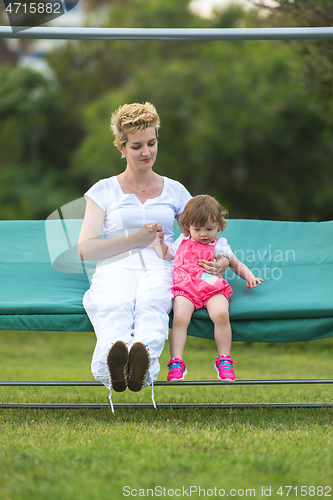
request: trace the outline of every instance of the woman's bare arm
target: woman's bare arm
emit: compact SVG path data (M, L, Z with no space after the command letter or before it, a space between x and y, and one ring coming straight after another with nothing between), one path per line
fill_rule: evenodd
M88 260L108 258L138 247L147 247L156 237L157 231L150 231L143 225L137 233L126 236L120 236L119 238L103 239L99 238L105 219L105 211L101 208L92 200L88 198L85 215L81 229L78 244L78 249L80 260Z

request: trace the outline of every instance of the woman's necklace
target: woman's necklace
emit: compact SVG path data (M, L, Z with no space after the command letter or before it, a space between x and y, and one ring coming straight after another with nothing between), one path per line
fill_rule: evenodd
M149 182L145 189L140 189L139 187L135 187L131 182L127 181L130 186L138 191L140 191L140 193L145 193L148 188L152 182L153 181L153 177Z

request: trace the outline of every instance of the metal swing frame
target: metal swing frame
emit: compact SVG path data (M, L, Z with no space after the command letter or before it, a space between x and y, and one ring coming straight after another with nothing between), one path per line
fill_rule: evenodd
M247 385L251 386L258 385L299 385L332 384L333 379L276 379L274 380L237 380L233 382L209 381L188 381L174 382L156 381L153 387L176 387L180 388L186 386L228 386ZM310 402L307 403L301 402L291 403L167 403L157 404L157 409L210 408L220 409L243 408L333 408L333 402L320 403ZM100 404L86 403L88 404L58 403L53 404L45 403L1 403L0 408L29 409L100 409L109 408L109 404ZM94 381L1 381L0 386L15 387L75 387L95 387L93 386L105 387L100 382ZM123 403L119 404L113 404L114 409L125 408L130 409L134 408L147 409L154 409L153 405L145 403Z

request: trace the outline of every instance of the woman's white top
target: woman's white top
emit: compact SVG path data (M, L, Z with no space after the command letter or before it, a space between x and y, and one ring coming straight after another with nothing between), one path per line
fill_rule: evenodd
M161 225L165 234L165 243L169 246L173 243L174 235L174 218L182 213L187 202L191 199L191 195L181 183L163 176L164 186L160 196L146 200L143 204L135 194L124 194L116 175L99 181L90 188L85 194L85 199L90 198L101 208L105 211L105 219L102 234L102 239L108 239L136 233L144 223L157 223ZM132 269L164 267L173 267L173 262L163 260L158 257L153 246L142 248L137 248L120 254L110 258L98 260L97 267L115 263L127 269Z

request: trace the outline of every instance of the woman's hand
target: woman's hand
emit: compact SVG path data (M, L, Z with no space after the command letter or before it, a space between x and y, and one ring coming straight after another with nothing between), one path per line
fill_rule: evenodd
M229 259L225 257L218 253L213 254L216 261L199 260L198 263L208 274L215 275L219 277L221 277L223 273L224 272L228 269L229 265Z
M140 229L135 235L136 239L136 246L139 247L147 247L152 244L157 237L158 231L160 229L162 229L161 226L156 223L150 223L148 224L144 224Z
M155 231L157 232L157 234L155 238L152 243L152 244L154 247L159 246L164 243L164 236L165 234L162 228L162 226L157 223L148 223L150 224L145 224L145 226L150 232Z

